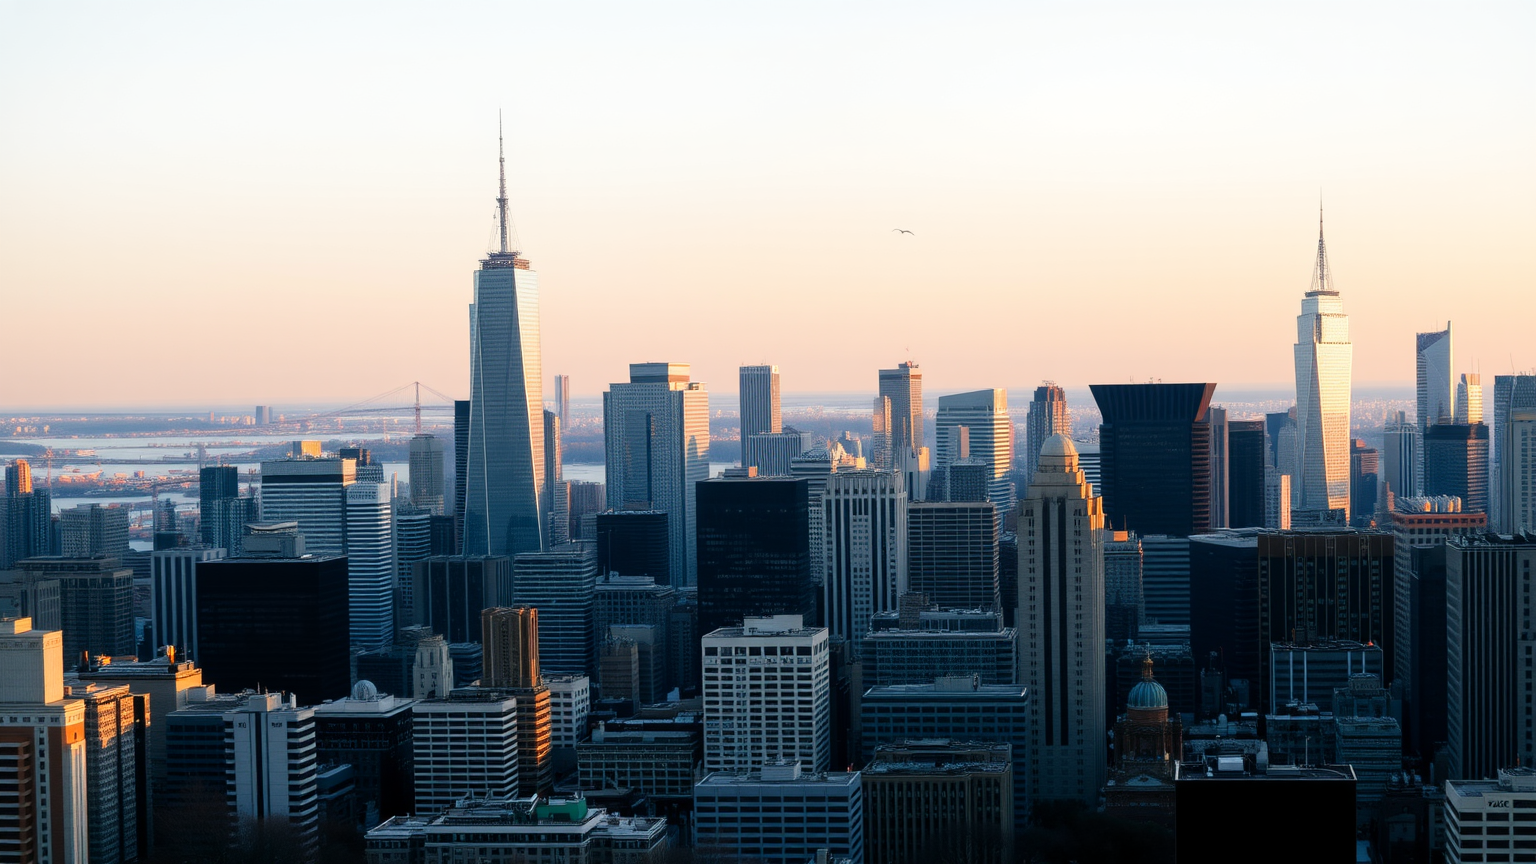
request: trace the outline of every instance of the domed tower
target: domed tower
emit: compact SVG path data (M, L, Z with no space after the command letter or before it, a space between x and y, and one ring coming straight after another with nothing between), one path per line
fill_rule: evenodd
M1152 658L1149 650L1143 662L1142 679L1128 693L1125 713L1115 725L1113 733L1115 760L1105 792L1106 811L1135 814L1135 818L1171 822L1173 813L1173 779L1175 763L1182 757L1182 724L1178 718L1169 719L1169 704L1166 689L1154 679Z

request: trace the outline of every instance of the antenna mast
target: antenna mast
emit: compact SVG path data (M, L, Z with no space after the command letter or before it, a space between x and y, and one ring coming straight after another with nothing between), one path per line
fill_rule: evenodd
M500 253L504 255L509 253L508 204L505 175L504 139L503 135L501 115L498 111L499 172L500 176L498 204L500 240Z

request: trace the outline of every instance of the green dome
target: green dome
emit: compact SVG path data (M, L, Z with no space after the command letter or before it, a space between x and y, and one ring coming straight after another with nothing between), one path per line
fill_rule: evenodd
M1143 662L1142 679L1130 691L1127 698L1127 708L1139 710L1166 710L1168 706L1167 693L1163 686L1156 682L1153 676L1153 662L1149 651Z

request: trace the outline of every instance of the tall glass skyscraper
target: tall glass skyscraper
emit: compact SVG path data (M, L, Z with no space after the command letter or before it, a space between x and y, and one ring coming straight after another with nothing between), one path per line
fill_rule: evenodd
M1320 211L1319 234L1315 272L1297 320L1298 339L1294 347L1296 394L1295 464L1300 475L1292 482L1294 506L1303 510L1347 510L1350 502L1350 469L1352 345L1350 341L1348 317L1328 266Z
M749 438L755 434L782 432L780 381L778 369L774 364L739 367L739 402L740 434L742 449L742 466L753 465L749 458L748 446Z
M1020 488L1021 492L1027 489L1036 469L1040 449L1046 439L1055 434L1071 435L1071 420L1064 389L1053 382L1047 381L1035 389L1033 400L1029 407L1026 430L1027 440L1024 452L1019 455L1024 471L1024 482Z
M537 279L528 262L509 247L509 227L503 154L498 209L500 221L500 251L488 253L474 279L474 302L470 307L471 335L471 392L466 473L463 548L469 555L509 555L545 549L546 502L542 374Z

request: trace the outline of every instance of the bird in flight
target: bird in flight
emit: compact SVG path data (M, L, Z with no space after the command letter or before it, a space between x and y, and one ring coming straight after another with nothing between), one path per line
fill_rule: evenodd
M914 234L915 235L913 231L907 229L893 228L893 232L898 232L906 234Z

